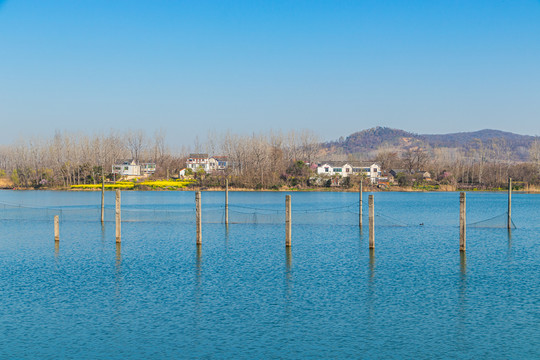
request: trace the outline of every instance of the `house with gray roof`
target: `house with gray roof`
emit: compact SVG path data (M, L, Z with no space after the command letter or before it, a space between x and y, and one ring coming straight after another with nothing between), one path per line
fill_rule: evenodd
M372 183L376 183L377 179L381 173L381 169L379 165L371 162L351 161L325 161L317 164L317 174L323 176L330 176L337 175L343 177L362 175L370 179Z

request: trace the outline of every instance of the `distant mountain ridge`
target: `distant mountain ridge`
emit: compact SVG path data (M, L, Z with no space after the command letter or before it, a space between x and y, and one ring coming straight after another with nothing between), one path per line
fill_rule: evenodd
M527 150L536 137L533 136L523 135L497 130L487 129L471 132L466 132L443 134L417 134L398 129L383 127L376 127L356 132L339 140L323 143L323 147L328 155L339 154L372 153L381 147L385 147L405 150L407 148L419 146L425 148L454 148L466 150L478 146L480 141L485 145L489 145L494 141L503 142L512 152L516 158L523 159L527 157Z

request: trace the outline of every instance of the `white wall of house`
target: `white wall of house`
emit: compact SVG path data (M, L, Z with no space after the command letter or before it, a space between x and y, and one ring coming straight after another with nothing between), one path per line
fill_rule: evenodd
M186 167L191 169L195 172L200 169L203 169L207 173L210 169L209 159L207 158L189 158L186 163Z
M156 170L156 164L154 163L145 163L141 164L141 172L145 174L154 174Z
M227 161L225 158L221 157L212 157L210 158L209 159L209 169L212 171L225 170L227 167Z
M332 166L326 163L317 167L317 174L322 175L330 175L328 176L334 175L334 171Z
M342 166L342 175L343 177L347 177L353 174L353 168L350 164L346 164Z
M322 164L317 167L317 174L320 175L329 175L327 176L339 175L343 177L347 177L353 175L353 174L358 175L362 174L371 180L372 184L376 182L381 173L380 166L375 163L369 166L361 167L354 167L350 164L345 162L340 166L332 166L327 163Z
M118 174L122 176L140 176L141 174L141 169L140 165L128 164L117 164L112 166L112 171L114 174Z
M210 172L215 171L222 170L226 169L227 165L227 160L223 158L219 157L202 158L200 157L190 157L186 162L186 168L192 169L195 172L200 169L202 169L206 172Z

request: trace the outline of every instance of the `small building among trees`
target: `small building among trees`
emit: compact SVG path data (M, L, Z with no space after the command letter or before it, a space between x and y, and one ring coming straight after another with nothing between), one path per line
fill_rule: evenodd
M156 163L147 162L142 164L138 164L135 160L131 159L127 160L117 161L112 167L112 173L116 175L124 176L129 177L134 177L154 174L156 170Z
M317 175L327 175L329 176L338 175L342 177L346 177L356 175L362 175L368 178L372 183L376 183L377 179L381 173L380 165L371 162L349 161L344 162L336 161L325 161L327 162L322 162L317 165Z
M190 154L186 162L186 169L191 169L193 173L195 173L202 169L204 172L208 173L225 170L228 166L228 158L225 156L214 156L210 157L206 154L201 153L199 154Z

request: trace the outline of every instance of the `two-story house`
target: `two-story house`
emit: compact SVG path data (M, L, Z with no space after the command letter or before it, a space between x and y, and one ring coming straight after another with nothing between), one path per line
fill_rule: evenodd
M208 154L190 154L186 162L186 168L191 169L194 173L201 169L208 173L225 170L228 166L228 161L227 157L223 156L216 156L208 157Z
M381 170L378 164L370 162L348 161L325 161L327 162L322 162L317 165L317 174L330 176L334 175L338 175L342 177L347 177L353 175L363 175L371 180L372 183L376 183L377 179L381 175Z
M210 169L209 159L208 154L204 154L200 153L202 154L190 154L186 162L186 168L190 169L194 172L196 172L200 169L203 169L207 173Z
M150 175L156 172L156 164L149 162L138 164L135 160L129 159L131 160L125 160L117 161L117 163L112 166L112 173L122 176L137 176Z
M140 176L141 174L141 169L140 165L137 164L135 160L121 160L123 161L118 161L116 164L112 165L112 173L115 174L122 176Z

